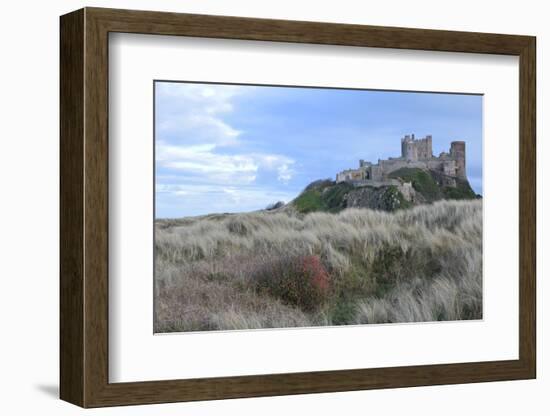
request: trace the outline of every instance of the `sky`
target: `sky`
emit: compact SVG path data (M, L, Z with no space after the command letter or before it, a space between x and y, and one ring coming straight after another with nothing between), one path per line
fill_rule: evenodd
M401 148L400 139L407 134L415 134L416 139L432 134L434 156L449 149L451 140L466 141L466 163L468 180L476 193L482 194L482 96L474 95L294 87L209 84L155 81L155 218L172 218L229 212L246 212L261 209L277 201L289 202L314 180L329 178L334 179L337 172L358 166L358 159L375 162L379 159L400 156Z

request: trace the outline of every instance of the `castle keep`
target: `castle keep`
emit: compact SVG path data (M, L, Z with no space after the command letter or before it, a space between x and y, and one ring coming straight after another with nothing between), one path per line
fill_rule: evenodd
M387 176L394 171L403 168L413 168L430 169L451 177L466 179L465 148L465 141L452 141L449 152L443 152L437 157L433 156L432 149L432 136L428 134L425 138L419 139L415 139L414 134L411 135L407 135L401 139L401 156L384 160L379 159L377 165L360 159L358 169L348 169L341 172L336 175L336 182L350 182L360 184L366 184L381 185L393 183L393 180Z

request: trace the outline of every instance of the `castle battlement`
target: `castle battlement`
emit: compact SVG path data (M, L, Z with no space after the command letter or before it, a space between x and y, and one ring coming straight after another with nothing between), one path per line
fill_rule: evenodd
M466 179L466 167L465 162L466 156L465 145L465 141L452 141L449 152L443 152L437 157L433 156L432 145L432 136L428 134L425 138L417 139L413 135L405 135L401 140L401 156L378 161L378 163L374 164L363 159L359 160L359 167L355 169L348 169L341 172L336 175L336 182L351 182L358 183L358 181L366 183L372 181L377 183L389 181L388 175L392 172L405 167L427 169L438 171L448 176Z

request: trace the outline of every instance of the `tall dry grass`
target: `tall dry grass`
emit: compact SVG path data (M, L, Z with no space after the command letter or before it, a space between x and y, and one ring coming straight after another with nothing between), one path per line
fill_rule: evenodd
M337 214L319 213L298 216L282 212L262 212L156 221L156 269L155 287L156 293L155 327L157 332L176 331L217 330L440 320L475 319L482 318L482 201L442 201L392 213L362 209L347 209ZM298 264L305 259L319 259L317 274L327 273L329 289L319 302L312 297L317 287L295 280L308 278Z

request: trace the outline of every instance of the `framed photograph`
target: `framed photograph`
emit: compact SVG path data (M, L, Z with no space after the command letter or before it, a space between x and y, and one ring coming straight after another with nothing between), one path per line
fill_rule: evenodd
M535 139L535 37L92 8L84 8L61 17L61 145L60 398L83 407L92 407L526 379L536 378L535 287L536 210Z

